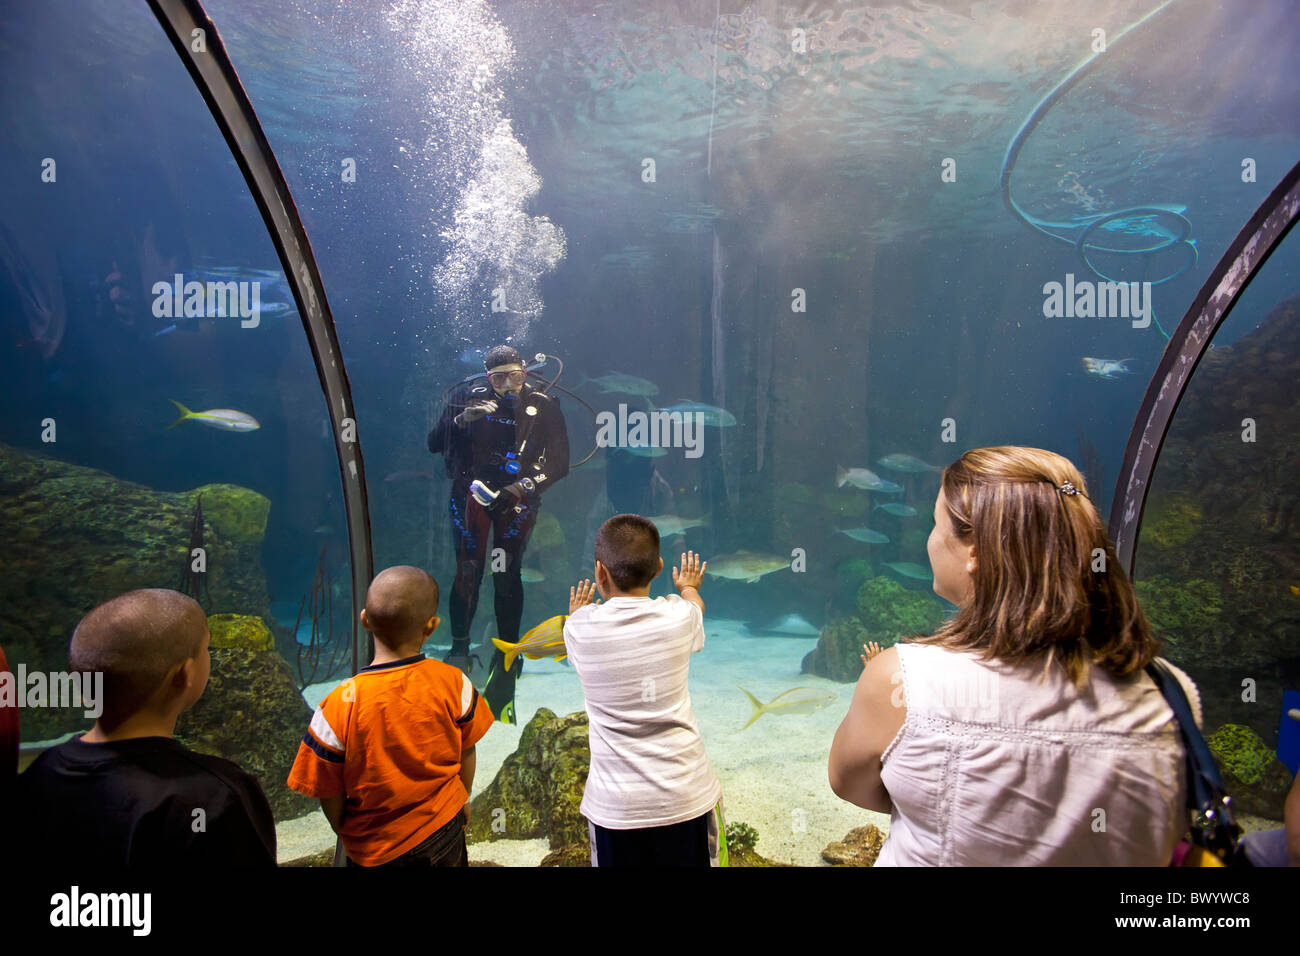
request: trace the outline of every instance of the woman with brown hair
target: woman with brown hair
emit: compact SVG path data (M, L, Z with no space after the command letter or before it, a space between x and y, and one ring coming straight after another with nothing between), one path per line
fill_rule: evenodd
M828 768L835 794L861 807L891 814L891 831L876 865L1165 865L1187 826L1183 748L1172 712L1144 669L1159 650L1079 472L1067 459L1047 451L1019 446L972 449L944 471L928 545L935 592L960 608L934 635L916 636L871 658L832 744ZM1200 724L1200 697L1189 678L1174 667Z

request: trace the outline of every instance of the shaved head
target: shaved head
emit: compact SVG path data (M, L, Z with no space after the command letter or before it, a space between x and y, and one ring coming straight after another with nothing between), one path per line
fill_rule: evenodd
M165 589L143 589L128 592L96 607L81 620L74 632L69 652L70 668L79 672L99 672L104 674L104 718L114 725L139 710L162 683L173 667L200 654L207 629L206 617L202 609L192 598L177 591Z
M366 593L364 610L372 632L387 644L411 638L419 634L428 620L436 615L440 597L439 588L434 578L422 569L411 566L395 566L382 571L373 580Z

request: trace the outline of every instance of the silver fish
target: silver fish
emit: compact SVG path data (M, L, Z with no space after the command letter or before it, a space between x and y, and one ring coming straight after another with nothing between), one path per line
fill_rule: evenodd
M927 463L913 456L906 454L892 454L879 459L878 463L882 466L891 470L907 473L928 473L939 472L943 470Z
M1131 373L1126 364L1134 359L1128 358L1119 360L1088 357L1082 357L1082 366L1088 374L1092 374L1105 379L1112 379L1121 374Z
M902 487L895 483L882 479L868 468L855 468L847 469L837 466L836 481L836 486L842 488L846 483L863 490L887 493L897 493L902 491Z
M706 574L727 579L742 581L749 583L757 582L762 576L790 568L790 558L745 551L734 552L707 560Z
M862 543L875 544L882 544L889 543L890 540L888 536L882 533L863 527L864 528L842 529L837 529L838 533L842 533L851 538Z
M634 376L616 372L612 372L603 376L590 379L591 383L598 385L604 393L616 393L646 396L653 396L658 394L659 390L657 385L647 380Z
M661 515L657 516L649 516L648 520L654 523L662 537L670 537L684 532L694 527L707 526L710 520L708 516L697 518L684 518L674 515Z
M885 562L884 566L907 578L930 581L934 578L931 570L913 562Z
M723 408L683 399L673 405L656 410L663 412L678 412L684 415L693 415L700 424L715 427L729 427L737 424L737 420L733 414Z

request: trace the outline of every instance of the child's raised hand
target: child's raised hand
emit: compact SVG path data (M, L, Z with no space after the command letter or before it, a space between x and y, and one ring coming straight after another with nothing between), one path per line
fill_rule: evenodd
M873 640L863 645L864 654L859 656L865 668L869 660L881 653L881 648L878 643Z
M688 587L692 587L698 590L707 567L707 562L702 562L697 554L691 550L682 554L680 568L673 568L673 583L679 592Z
M584 578L576 587L571 587L570 594L569 614L573 613L578 609L590 603L599 604L600 600L595 598L596 590L594 583Z

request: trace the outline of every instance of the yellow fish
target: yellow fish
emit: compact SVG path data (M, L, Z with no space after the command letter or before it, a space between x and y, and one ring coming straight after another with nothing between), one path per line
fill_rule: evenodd
M1300 586L1293 585L1290 586L1290 590L1293 595L1300 596Z
M498 638L492 638L492 644L505 653L505 666L507 670L511 668L515 659L521 654L529 659L538 659L546 657L553 657L557 660L564 660L567 654L563 638L563 627L568 615L557 615L528 630L517 643L511 643Z
M192 419L221 430L237 432L246 432L259 429L261 424L252 416L242 411L230 409L213 409L195 413L179 402L168 399L180 411L180 416L168 427L173 428L187 420Z
M765 704L744 688L738 688L751 700L752 712L750 719L741 729L745 729L766 713L779 715L812 713L826 706L837 699L836 695L816 688L803 686L794 688L779 695L771 701Z

